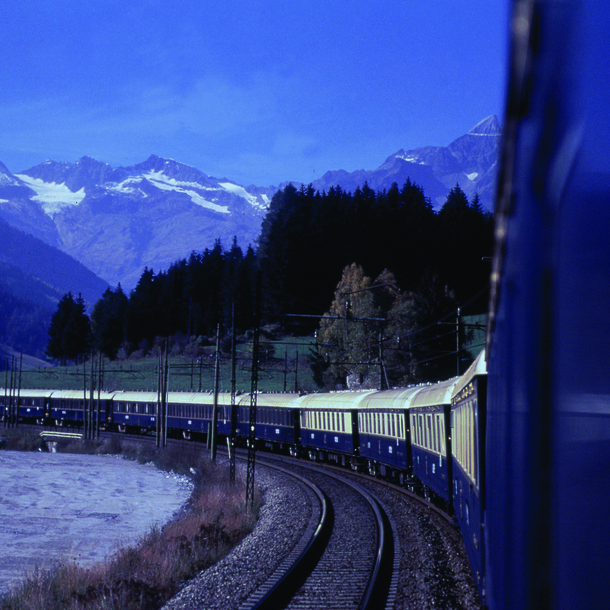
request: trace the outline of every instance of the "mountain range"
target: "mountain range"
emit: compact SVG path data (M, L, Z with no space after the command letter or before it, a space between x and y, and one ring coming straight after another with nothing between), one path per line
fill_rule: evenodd
M255 242L260 232L261 223L273 194L288 183L274 187L241 186L225 178L218 179L177 161L153 156L135 166L114 168L107 164L85 156L73 163L48 160L29 169L13 174L0 161L0 219L67 254L114 287L120 282L126 290L134 287L145 267L158 272L195 251L211 248L218 238L227 249L235 237L243 249ZM338 185L344 190L353 191L366 182L375 190L388 189L394 181L401 187L408 178L422 187L436 209L441 207L450 189L458 184L470 198L476 191L483 207L491 210L497 169L501 130L496 116L483 120L467 133L445 147L431 146L393 153L378 169L349 172L342 170L328 172L311 184L316 189L322 191Z

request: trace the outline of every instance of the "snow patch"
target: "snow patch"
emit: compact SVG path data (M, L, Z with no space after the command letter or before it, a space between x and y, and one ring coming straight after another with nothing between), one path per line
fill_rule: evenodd
M79 204L86 195L84 187L76 192L71 191L64 183L58 184L54 182L50 183L44 182L42 179L34 178L24 174L17 174L16 176L29 187L37 193L32 199L40 203L45 213L51 217L69 207L73 207Z
M240 197L244 199L254 207L261 207L257 198L257 197L247 192L245 188L241 186L228 182L223 183L218 184L227 191ZM264 202L267 204L268 200Z
M191 188L196 188L200 190L211 190L196 183L178 181L165 175L161 172L149 172L143 176L158 188L162 190L174 191L187 194L196 205L222 213L229 213L228 207L219 205L207 200Z
M0 186L12 186L19 185L18 181L13 178L10 176L4 173L0 173Z
M425 163L419 160L419 157L415 155L400 155L399 158L400 158L407 162L416 164L425 165Z
M206 191L214 190L209 187L201 185L195 182L191 182L179 181L173 178L170 178L160 171L150 171L139 176L133 176L120 183L108 187L108 189L121 193L129 194L138 193L143 197L148 196L136 186L144 179L148 180L152 184L158 189L168 191L172 191L185 194L197 205L224 214L228 214L229 210L227 206L222 206L206 199L194 189L201 191Z

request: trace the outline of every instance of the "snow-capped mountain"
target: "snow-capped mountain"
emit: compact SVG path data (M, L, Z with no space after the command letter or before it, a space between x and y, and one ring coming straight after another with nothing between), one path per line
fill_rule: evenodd
M16 227L67 253L112 285L122 284L127 290L135 286L145 266L159 272L191 253L213 247L217 238L228 249L235 236L243 250L259 236L262 220L276 187L241 186L227 179L217 179L185 164L153 155L142 163L129 167L114 167L85 156L74 163L47 161L14 175L0 161L0 216ZM445 147L424 147L393 153L377 170L329 171L312 186L321 191L337 185L352 192L366 181L375 190L388 189L395 181L400 188L409 179L422 187L437 209L442 206L450 189L458 184L469 197L477 193L484 208L492 210L501 134L497 118L493 115L483 120L466 134Z
M446 147L428 146L405 151L401 149L392 155L376 170L361 170L349 173L342 170L328 172L312 184L316 190L327 190L331 186L339 185L346 191L353 191L367 180L369 187L375 190L388 189L395 181L400 188L408 178L423 188L425 195L430 198L436 210L442 206L450 189L458 184L470 199L476 192L484 209L493 210L493 206L501 137L501 128L496 116L490 116L479 123L466 134L457 139Z
M134 286L146 265L158 272L194 251L201 251L218 239L229 248L235 235L244 250L259 235L262 218L275 189L245 188L226 179L213 178L196 169L173 160L152 156L144 162L130 167L113 167L85 156L74 163L46 161L28 170L12 175L4 165L0 165L0 214L13 225L34 235L69 254L115 286L120 281L127 289Z

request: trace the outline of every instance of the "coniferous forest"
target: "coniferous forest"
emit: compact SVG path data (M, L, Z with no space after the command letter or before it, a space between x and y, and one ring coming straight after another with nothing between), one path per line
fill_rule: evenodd
M401 188L394 184L388 191L375 192L366 185L350 194L337 187L321 193L309 186L297 189L290 184L273 196L257 245L243 250L235 239L229 247L217 241L213 247L176 262L165 271L144 270L136 287L127 296L120 286L107 290L91 311L88 343L111 358L138 350L145 353L157 338L179 335L191 340L215 334L218 323L225 334L230 332L233 316L238 335L254 327L257 278L261 277L261 323L278 324L289 334L317 334L318 350L311 360L320 386L333 387L348 375L367 376L355 362L376 359L380 336L389 341L385 357L387 383L408 383L445 373L435 354L454 349L455 335L444 341L435 323L464 306L469 314L485 313L493 242L493 217L481 209L476 196L470 201L456 184L437 213L420 187L408 181ZM74 357L75 325L82 329L80 306L66 303L53 315L48 354L58 359ZM349 327L359 328L348 341L347 320L364 322ZM75 322L65 312L71 307L79 319ZM342 318L343 330L336 326Z

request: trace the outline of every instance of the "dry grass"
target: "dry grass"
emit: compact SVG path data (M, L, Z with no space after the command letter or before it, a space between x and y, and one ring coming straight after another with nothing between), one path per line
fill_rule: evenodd
M180 473L190 473L196 484L188 506L182 517L161 528L154 528L134 547L123 549L105 562L89 569L79 567L71 563L60 564L49 570L39 570L28 576L22 584L0 600L0 609L7 610L152 610L160 607L194 576L223 557L253 529L261 497L256 498L254 512L247 511L244 502L244 485L241 481L232 486L228 481L227 468L214 465L205 459L198 448L171 448L161 451L144 444L128 443L113 440L91 447L95 452L121 454L141 462L154 462L158 467Z

